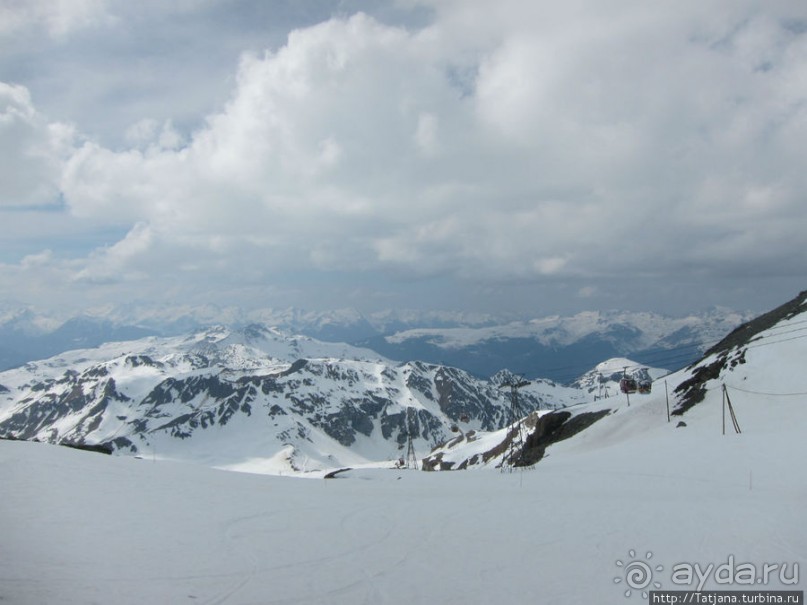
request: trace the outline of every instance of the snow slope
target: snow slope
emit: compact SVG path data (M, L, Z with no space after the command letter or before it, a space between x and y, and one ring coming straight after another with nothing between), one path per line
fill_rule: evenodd
M573 437L549 446L545 457L532 469L501 473L488 466L475 471L432 473L380 469L346 472L341 479L323 481L223 472L195 465L96 455L43 444L0 441L0 536L0 599L13 603L390 603L540 603L545 604L642 603L644 592L657 584L663 589L805 589L807 568L807 527L803 522L807 493L807 404L805 314L781 320L738 345L715 351L700 364L666 378L671 387L701 376L704 398L667 422L665 389L631 399L630 408L620 396L577 407L581 412L607 408L611 413ZM722 431L723 383L731 398L742 432ZM730 564L753 568L753 587L741 584L748 576L724 578L716 573ZM645 563L650 581L640 584L628 570ZM696 566L705 575L702 584L694 574L686 585L679 571ZM685 393L671 389L673 410L681 411ZM717 358L726 362L708 373L700 372ZM763 577L766 563L784 571Z

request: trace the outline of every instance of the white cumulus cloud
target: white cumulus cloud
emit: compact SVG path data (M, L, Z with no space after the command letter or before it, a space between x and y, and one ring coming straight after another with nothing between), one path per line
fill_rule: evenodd
M23 86L0 82L0 170L0 206L10 206L21 207L54 203L59 194L59 181L63 163L72 150L73 130L69 125L49 122L37 112L32 102L29 91Z
M807 132L807 11L798 3L688 2L663 7L627 0L609 4L578 0L561 4L452 0L416 3L433 9L432 22L419 29L390 25L362 13L291 31L284 46L242 54L227 102L183 133L171 121L144 116L122 134L125 145L117 149L89 139L78 142L69 129L40 117L23 87L0 87L0 145L11 155L0 189L4 204L30 204L62 195L73 218L122 228L128 235L88 253L73 277L89 282L166 279L169 274L221 276L246 286L292 271L388 272L412 277L444 276L476 283L580 279L571 291L586 299L604 291L606 280L630 274L669 280L682 272L721 275L746 267L761 272L772 268L798 276L807 258L798 242L805 223L803 145Z

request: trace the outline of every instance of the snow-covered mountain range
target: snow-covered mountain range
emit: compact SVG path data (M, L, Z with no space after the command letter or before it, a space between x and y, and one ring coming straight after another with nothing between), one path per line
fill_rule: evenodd
M422 455L435 448L456 449L467 436L497 445L507 440L513 396L508 387L522 377L504 370L486 380L454 367L420 361L395 362L368 348L322 341L255 324L239 329L215 327L178 337L149 337L70 352L0 373L0 432L6 437L90 446L126 454L198 461L218 467L265 472L298 472L347 466L390 463L404 457L410 436L415 450ZM600 362L566 387L548 379L533 379L518 391L523 431L546 432L546 423L578 415L565 409L600 400L592 422L620 401L619 380L626 375L648 382L669 373L620 356ZM574 321L556 320L532 323L531 342L568 343L599 328L610 334L616 325L614 317L583 313ZM500 327L397 333L388 342L406 341L410 334L439 339L440 346L463 346L509 334ZM655 318L647 316L632 337L640 345L672 339ZM710 333L702 323L682 320L675 324L678 335L690 337L696 323L700 335ZM510 335L518 334L517 325L509 324ZM675 389L675 376L667 379Z
M0 373L0 429L2 436L90 446L134 455L193 460L220 467L267 472L293 472L394 461L404 457L410 434L416 452L423 454L462 435L495 431L509 424L512 393L505 386L521 379L505 369L484 380L463 369L426 361L395 362L373 350L289 333L258 323L239 328L212 327L183 336L139 338L71 351ZM661 346L696 351L705 338L714 339L717 326L736 323L738 315L722 312L707 318L664 320L649 314L588 314L495 326L399 331L383 340L393 345L426 340L443 354L450 350L471 353L521 342L526 351L583 351L592 356L603 348L590 343L610 341L610 348ZM624 373L649 381L668 372L618 356L589 367L557 365L566 372L581 368L569 387L529 373L530 383L518 391L522 413L564 408L618 393L618 382ZM43 323L30 315L17 316L30 333ZM76 320L61 327L72 325L80 335L82 324Z
M697 360L703 352L728 332L752 316L718 308L702 314L674 318L652 313L604 312L584 312L568 317L556 316L489 326L411 329L368 340L362 344L392 358L405 359L421 359L460 367L480 376L489 376L504 367L521 374L543 376L562 383L569 383L603 360L616 357L628 357L642 364L675 370Z
M493 430L507 424L510 392L500 386L513 377L503 372L487 382L458 369L420 362L396 363L365 349L286 334L274 329L254 325L238 330L220 327L199 331L185 337L152 337L75 351L0 373L0 435L13 438L96 446L123 453L200 461L221 467L270 472L283 472L392 461L402 457L411 433L415 450L424 453L461 430ZM563 407L586 399L584 392L539 379L521 392L520 403L525 411Z
M74 349L93 347L112 341L129 340L147 336L175 336L221 324L241 328L256 323L273 326L287 333L300 334L328 342L345 342L371 349L390 359L415 360L461 368L485 379L504 369L531 376L539 376L567 384L600 362L613 357L628 357L646 365L677 369L697 359L704 350L751 315L717 307L703 313L674 318L652 313L586 312L567 317L555 316L523 321L462 312L388 310L364 314L352 309L318 312L295 309L260 309L246 312L237 308L201 307L159 307L137 306L94 311L92 315L62 318L35 313L31 309L6 305L0 308L0 371Z

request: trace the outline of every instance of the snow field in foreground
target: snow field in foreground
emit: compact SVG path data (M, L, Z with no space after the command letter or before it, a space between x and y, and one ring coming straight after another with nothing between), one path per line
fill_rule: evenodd
M791 453L787 471L764 473L782 454L778 447L765 454L735 435L699 449L691 446L641 456L613 445L607 458L600 448L547 459L531 471L504 473L489 470L449 473L382 470L355 471L341 479L317 481L226 472L195 465L103 456L42 444L0 441L0 480L5 487L0 504L0 599L12 603L524 603L641 603L641 594L624 597L624 569L615 562L628 560L631 549L665 568L653 577L669 590L671 570L679 562L722 564L732 554L737 561L798 563L807 572L807 529L803 523L807 489L804 450ZM755 471L751 485L746 468Z

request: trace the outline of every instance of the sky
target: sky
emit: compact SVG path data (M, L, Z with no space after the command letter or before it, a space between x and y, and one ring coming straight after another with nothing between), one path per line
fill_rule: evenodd
M390 308L455 310L536 316L596 309L644 310L679 315L715 305L764 312L807 288L807 4L800 0L757 2L738 0L654 2L635 0L546 2L467 0L332 1L328 0L141 0L0 0L0 302L69 313L127 305L227 305L248 309L297 307L322 310L350 307L366 312Z

